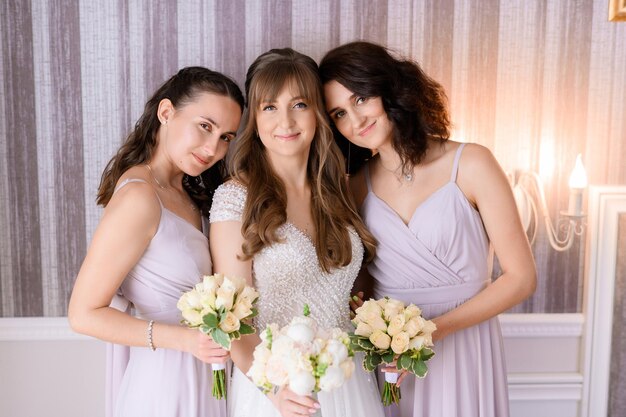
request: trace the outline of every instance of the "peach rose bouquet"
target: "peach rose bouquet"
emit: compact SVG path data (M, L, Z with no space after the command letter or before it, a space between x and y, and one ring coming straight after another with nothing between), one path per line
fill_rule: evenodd
M426 363L435 353L429 348L433 346L432 333L437 329L433 321L425 320L421 315L421 310L413 304L406 305L401 301L385 297L378 300L370 299L355 311L355 317L352 322L355 327L354 332L350 334L351 346L354 351L363 351L365 355L363 361L364 369L371 372L379 365L383 363L388 364L395 363L398 370L405 370L412 373L421 378L425 377L428 370ZM400 396L400 388L396 385L398 373L385 372L385 381L382 396L382 401L385 406L399 402Z
M257 386L266 393L275 387L287 386L298 395L311 395L321 391L327 392L339 387L351 376L355 368L349 335L339 328L321 329L309 315L309 308L305 305L304 316L294 317L289 325L280 328L275 324L269 324L260 335L261 343L255 348L253 363L247 374Z
M237 340L243 335L255 333L255 328L246 322L258 314L254 306L258 298L258 293L253 287L247 286L244 279L224 276L220 274L215 274L208 276L204 276L202 282L196 284L193 289L184 293L177 303L177 307L182 313L183 318L182 323L191 328L196 328L209 336L226 350L230 350L232 340ZM225 369L224 364L212 364L213 374L213 397L220 399L226 397Z

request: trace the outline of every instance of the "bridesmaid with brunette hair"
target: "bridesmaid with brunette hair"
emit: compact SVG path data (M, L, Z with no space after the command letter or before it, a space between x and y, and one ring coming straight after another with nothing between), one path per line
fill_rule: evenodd
M107 376L106 415L119 417L224 416L226 412L225 402L211 397L212 373L208 363L225 363L229 354L201 332L179 325L182 318L176 306L179 297L212 271L209 249L207 217L213 193L222 180L225 172L221 162L238 127L244 103L241 91L229 77L202 67L188 67L181 70L162 85L145 105L144 112L123 145L105 168L99 189L97 202L106 208L76 279L69 306L69 322L74 331L107 341Z
M366 42L353 42L333 49L321 60L320 73L324 87L326 108L334 125L337 141L349 140L350 163L359 155L366 156L358 162L363 166L350 180L351 189L365 223L378 242L376 256L368 267L374 286L374 297L388 296L421 306L425 318L433 320L438 328L433 335L435 356L428 362L429 372L423 380L406 373L399 377L402 393L399 408L389 408L387 413L403 417L505 417L509 415L507 383L501 333L497 316L530 296L536 287L536 272L530 248L520 221L508 180L489 150L479 145L449 141L449 119L445 93L440 85L424 73L417 63L394 56L382 46ZM503 272L494 282L490 276L490 245L495 251ZM392 366L383 372L398 372Z

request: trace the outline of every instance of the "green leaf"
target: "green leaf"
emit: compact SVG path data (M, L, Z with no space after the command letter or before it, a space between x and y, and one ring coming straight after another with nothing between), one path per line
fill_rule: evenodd
M371 372L376 368L376 365L373 364L369 355L366 355L363 361L363 366L366 371Z
M240 323L239 333L242 335L252 334L256 331L254 327L250 325L246 324L242 322L243 323Z
M382 355L382 361L388 364L394 361L395 354L393 351Z
M374 348L374 346L369 339L365 338L359 338L357 342L357 344L366 350L373 350Z
M217 315L214 314L214 313L210 313L203 316L203 322L210 328L215 328L218 326L219 322Z
M382 363L382 358L381 356L373 352L366 355L364 363L365 368L369 371L373 371L378 365Z
M211 336L215 342L222 346L225 350L230 350L230 338L227 333L218 328L216 328L211 332Z
M212 329L205 325L203 325L199 327L200 331L201 331L205 334L210 334L210 333Z
M425 362L421 360L412 360L410 371L416 375L416 376L421 378L425 377L428 371L428 368Z
M420 352L420 354L419 358L424 361L427 361L432 358L435 354L431 349L427 348L422 348Z
M307 317L310 315L310 309L308 304L304 304L303 313L304 316Z
M397 364L397 369L410 370L412 360L410 356L406 354L402 354L399 358Z
M254 308L252 308L251 311L252 313L246 318L252 318L257 316L258 314L258 309Z

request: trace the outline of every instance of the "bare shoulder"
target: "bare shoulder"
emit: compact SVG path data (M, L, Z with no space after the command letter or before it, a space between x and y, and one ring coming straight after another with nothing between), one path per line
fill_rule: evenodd
M119 187L112 197L105 209L105 216L117 218L125 222L132 223L139 227L156 228L160 219L161 213L161 206L155 191L152 186L148 183L146 178L139 178L136 176L129 176L125 173L118 182L117 186ZM129 181L132 179L140 179L145 181Z
M468 143L463 150L459 162L459 170L457 176L457 183L472 204L478 205L480 199L487 194L504 188L509 187L507 177L492 153L487 147L478 144Z

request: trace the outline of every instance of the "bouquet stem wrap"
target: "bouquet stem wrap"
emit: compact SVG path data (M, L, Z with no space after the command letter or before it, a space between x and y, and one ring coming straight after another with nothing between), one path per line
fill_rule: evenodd
M226 385L225 364L210 364L213 372L213 379L212 396L218 399L226 398Z
M400 389L397 385L397 382L399 375L398 373L388 372L384 372L385 380L383 390L381 397L384 406L387 406L393 403L398 404L401 397Z

